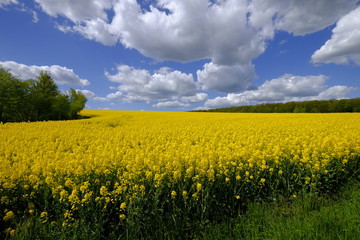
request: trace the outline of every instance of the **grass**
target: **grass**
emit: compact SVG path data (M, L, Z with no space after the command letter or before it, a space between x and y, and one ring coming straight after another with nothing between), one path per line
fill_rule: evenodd
M303 196L299 196L292 200L286 199L281 199L272 203L250 203L246 214L230 221L218 224L212 224L208 226L199 233L197 233L195 239L220 239L224 240L229 239L275 239L279 240L302 239L304 240L309 239L325 240L336 239L360 239L360 182L358 181L348 185L336 195L325 195L319 196L307 194Z

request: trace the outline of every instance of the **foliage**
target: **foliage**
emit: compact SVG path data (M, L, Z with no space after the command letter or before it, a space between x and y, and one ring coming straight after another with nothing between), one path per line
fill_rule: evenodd
M83 114L96 117L75 121L57 121L26 123L8 123L0 125L1 136L0 149L0 239L24 231L37 231L43 240L61 236L65 239L115 239L190 239L195 231L209 224L228 220L246 212L251 203L260 201L269 202L282 198L291 199L306 193L313 194L334 193L350 179L359 176L360 162L360 116L356 113L320 114L224 114L106 111L84 111ZM43 225L39 230L35 226Z
M61 94L57 86L51 76L45 72L41 72L35 80L31 79L24 81L22 81L4 69L0 67L0 122L13 122L32 121L55 120L59 120L74 119L78 117L78 113L85 107L86 100L85 96L71 88L68 94Z
M351 240L360 238L360 181L354 183L350 183L343 189L335 195L323 195L319 196L308 194L301 195L290 199L280 199L279 201L267 203L261 202L251 203L246 214L239 216L235 219L221 223L206 226L201 232L197 233L195 239L222 239L226 240L235 239L247 239L251 240L260 239L274 239L278 240L297 239L338 239Z
M79 112L84 109L86 101L86 99L84 95L80 92L78 92L75 90L74 89L70 89L69 94L69 98L70 108L69 115L72 119L76 118Z
M29 91L30 93L30 86L29 82L23 82L19 80L4 70L0 68L0 122L6 119L9 121L14 121L18 119L21 121L27 118L28 112L28 104L30 96Z
M241 106L237 107L221 108L206 110L200 110L197 112L231 112L254 113L322 113L345 112L360 112L360 98L356 98L352 99L331 100L327 100L317 101L319 100L311 101L298 102L276 103L270 103L251 106Z

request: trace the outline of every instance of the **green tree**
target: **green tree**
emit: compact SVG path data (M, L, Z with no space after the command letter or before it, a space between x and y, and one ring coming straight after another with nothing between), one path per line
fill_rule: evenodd
M349 100L345 99L342 99L338 101L338 105L339 105L341 113L342 112L352 112L352 108L350 104L349 105Z
M51 120L53 115L54 115L54 111L53 107L55 106L56 99L60 94L58 88L50 74L45 72L40 72L39 76L33 82L32 91L31 95L34 108L35 112L35 120Z
M28 110L29 98L30 86L28 81L21 81L6 70L0 67L0 122L15 121L29 121Z
M351 101L352 107L352 111L355 112L360 112L360 98L355 98L357 99L350 99Z
M86 98L82 93L75 90L71 88L69 92L69 98L70 106L69 117L72 119L74 119L78 117L78 113L82 110L84 109L87 100Z
M293 112L296 113L304 113L305 112L305 108L303 108L298 106L296 107L295 107Z
M70 119L70 104L69 97L65 95L59 94L55 99L52 106L52 112L51 119L54 120L66 120Z
M77 118L79 113L85 106L87 99L83 94L72 89L70 89L69 94L61 94L59 91L57 86L49 73L41 72L37 78L24 81L21 80L0 66L0 122L38 121L49 120L63 120Z
M12 81L14 80L12 75L7 71L4 68L0 67L0 120L1 122L5 122L8 109L8 103L12 95L10 86Z

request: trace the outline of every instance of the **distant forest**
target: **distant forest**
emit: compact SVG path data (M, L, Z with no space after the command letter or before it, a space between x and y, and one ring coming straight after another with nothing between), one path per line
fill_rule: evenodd
M360 112L360 98L356 98L352 99L330 100L319 100L299 102L275 103L262 104L258 105L248 106L242 106L225 108L221 108L205 110L200 110L197 112L228 112L251 113L324 113L347 112Z
M8 71L0 66L0 123L11 122L37 121L58 120L64 120L75 119L79 117L78 113L84 108L87 100L85 96L82 93L72 89L66 92L60 92L52 77L46 72L40 72L36 79L29 79L24 81L13 75Z

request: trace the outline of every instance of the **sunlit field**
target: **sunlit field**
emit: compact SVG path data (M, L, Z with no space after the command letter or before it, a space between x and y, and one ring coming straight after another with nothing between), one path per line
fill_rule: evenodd
M0 124L0 215L1 237L16 236L19 226L35 224L44 225L48 231L69 231L85 224L94 230L100 236L109 236L113 233L122 238L150 238L154 236L185 236L197 226L232 218L245 211L250 201L276 201L280 195L291 200L306 192L319 193L334 192L352 176L359 175L360 157L360 114L267 114L225 113L188 113L112 111L83 111L82 115L91 117L81 120L25 123L12 123Z

